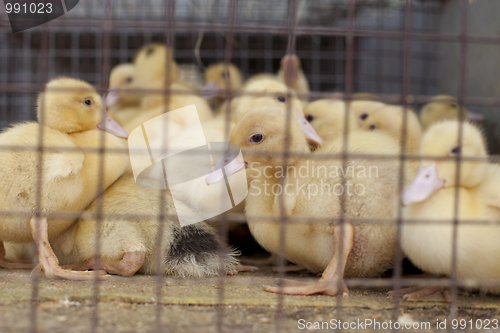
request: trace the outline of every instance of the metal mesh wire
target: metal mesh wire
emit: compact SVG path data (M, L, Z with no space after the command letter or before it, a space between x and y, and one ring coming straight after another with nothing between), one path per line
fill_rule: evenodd
M151 42L165 43L173 48L175 60L181 65L198 65L199 60L205 65L220 61L231 62L239 67L246 78L258 73L277 73L282 55L294 53L302 60L302 66L311 86L311 100L327 96L334 92L343 92L347 101L355 91L377 93L384 102L402 104L405 108L418 107L443 90L439 69L443 61L440 47L450 45L457 54L458 101L463 105L483 112L500 105L500 99L490 95L470 95L466 93L468 50L471 44L499 45L500 37L468 33L468 0L450 0L459 7L460 25L458 33L443 30L440 21L444 0L288 0L225 0L214 0L80 1L79 5L65 16L44 25L12 35L5 11L0 14L0 128L22 121L36 119L36 95L48 80L60 76L80 78L96 86L100 94L107 90L109 73L115 65L131 61L140 47ZM397 289L402 286L403 269L401 263L403 256L398 246L392 279L351 279L346 281L348 287L389 287ZM450 319L456 315L457 287L467 283L456 278L456 257L450 280L417 280L418 285L444 284L451 287ZM94 307L91 330L97 331L99 327L100 284L96 279L94 287ZM395 156L358 156L345 154L308 156L313 159L339 158L345 162L349 158L391 159ZM33 332L37 330L37 279L33 280L31 326ZM280 236L283 241L286 224L312 219L285 216L281 201ZM227 220L245 221L245 215L222 214L221 237L226 240ZM283 296L277 295L276 331L282 331ZM221 276L218 281L218 302L224 304L226 277ZM396 223L401 228L401 208L396 219L359 221L369 223ZM217 330L224 331L224 307L220 306L217 312ZM165 331L161 324L162 308L158 301L156 311L156 332ZM156 298L161 301L163 276L158 273ZM493 128L488 129L491 150L497 148ZM338 309L337 318L342 318L343 301L340 294L336 299ZM160 215L149 217L162 221L171 217L162 208ZM325 223L342 222L346 219L342 216L338 219L317 220ZM399 190L403 188L403 169L401 165L399 177ZM99 222L103 216L98 202L96 216ZM398 317L399 301L395 300L394 317ZM293 154L285 150L284 164ZM161 248L161 236L157 237L156 248ZM201 37L198 60L195 52ZM99 232L95 243L99 254ZM408 156L396 156L402 163ZM99 182L102 189L103 174L101 170ZM100 169L106 168L101 157ZM104 147L102 154L112 153ZM279 270L279 276L284 277L284 270ZM459 214L455 204L455 217ZM4 216L13 212L0 212ZM82 212L73 212L78 217Z

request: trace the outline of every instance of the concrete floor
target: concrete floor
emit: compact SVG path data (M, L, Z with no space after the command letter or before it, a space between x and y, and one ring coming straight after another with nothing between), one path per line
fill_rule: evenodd
M387 289L351 288L349 297L342 300L342 309L336 308L336 299L328 296L283 296L281 317L277 316L278 295L263 292L263 285L273 285L277 275L268 268L262 268L258 273L241 273L235 276L197 280L193 279L177 279L165 277L161 283L162 300L157 307L157 278L153 276L113 277L99 284L100 300L96 312L94 305L94 286L92 282L81 282L39 279L39 301L35 303L38 332L90 332L97 312L97 332L143 332L154 331L156 327L156 313L160 311L161 320L160 325L164 332L279 332L301 332L299 319L309 322L327 322L333 319L349 322L369 319L380 323L393 321L395 302L386 296ZM28 332L31 328L31 302L32 286L28 271L0 269L0 332ZM500 319L500 298L477 294L459 295L458 319L475 320ZM397 314L400 321L431 322L431 331L444 332L436 329L436 320L444 321L448 314L448 304L439 302L411 303L401 302ZM310 275L294 273L288 277L297 280L316 279ZM345 331L350 332L391 331L366 327ZM416 329L407 332L427 332L430 330ZM222 306L219 300L223 293ZM222 282L226 288L220 289Z

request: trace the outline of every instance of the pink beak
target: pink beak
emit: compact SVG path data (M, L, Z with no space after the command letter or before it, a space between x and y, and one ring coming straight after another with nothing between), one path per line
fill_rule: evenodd
M124 138L128 138L128 134L119 124L107 115L107 113L102 110L102 121L96 126L100 129L106 131L115 135L116 136Z
M322 144L322 140L320 136L317 133L312 126L299 111L297 111L297 115L299 123L308 140L313 143L316 144L320 145Z
M211 82L206 83L204 87L202 89L201 96L207 99L211 99L217 97L221 95L221 91L218 86L218 85L215 81L211 81Z
M420 166L419 170L412 183L403 191L401 199L402 201L402 205L405 206L413 203L420 202L425 200L429 197L436 191L440 189L444 186L444 181L440 179L437 174L436 166L436 162L427 167Z
M104 100L104 103L106 107L107 108L111 107L117 104L119 101L120 100L119 89L118 87L110 87L106 96Z
M243 159L241 154L239 154L240 150L238 146L235 145L232 149L228 150L224 155L217 163L211 172L206 178L206 184L209 185L222 181L224 181L224 175L222 170L224 167L224 171L227 177L240 171L245 169L246 165Z

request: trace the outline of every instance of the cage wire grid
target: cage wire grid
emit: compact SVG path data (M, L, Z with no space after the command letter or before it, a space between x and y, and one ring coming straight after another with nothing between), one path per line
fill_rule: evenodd
M403 190L404 164L407 160L431 158L424 156L409 156L405 154L407 115L410 107L428 102L438 91L437 79L433 73L438 65L438 57L432 43L443 42L459 44L459 89L457 95L460 105L474 105L488 107L500 107L500 98L467 96L467 47L472 43L500 45L500 37L468 34L468 0L455 0L460 2L460 34L437 32L436 12L441 4L440 0L419 1L415 0L357 0L308 2L301 0L271 1L266 5L264 1L219 0L209 1L151 1L149 10L133 1L94 1L82 1L72 18L63 17L38 27L16 35L9 34L10 25L3 11L0 23L1 58L6 61L0 62L0 83L1 125L5 127L13 122L35 118L35 94L43 90L45 82L54 77L62 75L81 78L95 85L99 93L107 93L109 73L113 66L130 60L141 45L160 41L174 50L174 57L180 64L199 63L193 51L202 33L203 40L200 48L201 62L206 65L218 61L237 64L246 77L262 72L275 73L284 54L296 54L301 58L304 70L311 83L310 100L328 97L334 92L343 91L346 102L352 101L353 92L362 91L376 92L382 102L401 104L404 109L401 155L372 155L347 153L349 112L346 112L342 154L321 154L303 155L289 151L289 138L284 141L285 150L279 153L285 167L289 158L340 159L345 167L349 158L381 160L398 158L400 162L398 178L399 192ZM458 185L456 185L454 203L452 273L449 279L407 279L419 286L451 286L450 319L457 317L457 287L486 284L479 281L461 281L456 277L458 214ZM280 196L280 239L278 277L284 278L284 244L286 224L302 222L345 223L345 217L321 219L286 215L282 196ZM346 279L347 287L390 287L396 290L403 286L402 251L397 245L393 277L389 279ZM132 217L158 219L159 224L155 248L161 250L164 219L175 218L164 211L165 191L159 197L160 213L154 216L107 213L102 212L102 196L98 197L96 213L84 213L95 218L98 224L106 217ZM161 255L157 252L156 303L155 332L169 330L161 324L164 275L161 270ZM218 280L217 332L224 331L226 277L221 274ZM88 151L100 154L98 188L104 190L104 154L121 154L129 152L107 148L101 134L100 148ZM91 331L99 331L100 281L95 273ZM31 313L31 331L38 331L37 317L39 296L38 290L39 278L35 275L32 282ZM402 208L399 204L396 219L349 219L350 222L379 223L396 223L399 243L402 221ZM227 239L228 220L245 222L244 214L225 213L220 216L223 244ZM283 294L276 295L275 332L283 332ZM43 145L43 126L39 126L39 164L43 163L43 154L57 148ZM82 211L66 212L45 213L49 218L77 218L82 216ZM38 168L36 217L41 216L41 188L42 168ZM342 320L343 298L340 294L331 300L338 310L334 318ZM485 160L459 156L444 158L456 161L458 183L462 161ZM168 89L159 90L139 89L142 94L176 94L185 92ZM0 211L1 216L31 216L25 211ZM397 320L400 307L399 299L394 298L393 320ZM230 106L226 111L225 138L229 138ZM100 231L99 226L95 241L96 253L100 253ZM230 89L224 92L229 100L241 93ZM289 111L286 118L286 133L290 134L291 117ZM405 219L404 223L438 223L443 221L414 221ZM170 74L167 69L165 86L169 86ZM95 269L100 267L99 256L95 256ZM31 148L1 146L7 150ZM498 223L483 220L466 223ZM168 111L169 98L165 98L164 108ZM463 132L460 125L459 140L461 144ZM382 68L391 65L388 75ZM345 194L341 198L341 207L345 204ZM396 19L387 21L387 15Z

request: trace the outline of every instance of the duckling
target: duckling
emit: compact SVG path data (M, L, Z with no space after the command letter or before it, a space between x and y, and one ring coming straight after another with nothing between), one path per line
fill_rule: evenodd
M279 253L280 216L301 218L301 222L286 220L284 254L286 259L314 272L323 272L322 278L316 284L297 283L293 286L267 287L266 291L303 295L319 293L330 295L347 292L347 288L343 281L343 277L368 277L380 274L392 265L396 237L394 225L387 223L365 223L352 220L362 218L393 218L397 200L397 181L394 176L398 168L397 161L384 160L376 163L377 175L356 175L346 172L346 177L352 191L345 197L344 222L322 223L316 219L336 219L342 216L339 189L342 185L342 177L337 173L343 163L337 159L313 160L291 156L285 170L280 170L283 162L281 153L287 141L290 152L304 154L310 153L305 136L296 120L291 120L289 140L285 140L286 132L286 108L278 106L265 106L246 112L232 130L231 141L243 149L244 160L235 160L225 166L223 158L218 164L219 168L224 165L226 176L248 168L247 176L251 177L250 191L245 200L245 211L251 233L264 248L272 253ZM396 141L383 133L359 132L359 137L350 139L350 151L357 153L370 151L370 146L378 136L393 142ZM346 161L354 170L360 170L375 165L373 160L365 161L358 158ZM214 183L223 180L222 173L216 168L207 178L207 183ZM384 148L386 153L397 153L397 142ZM296 171L301 169L309 170L306 176ZM327 153L326 146L319 149Z
M443 120L459 119L460 113L464 112L463 118L472 121L483 121L485 116L468 111L460 106L456 98L448 95L436 95L428 103L423 106L420 112L420 121L421 121L423 130L425 131L434 123Z
M108 94L106 96L104 103L108 111L108 115L116 121L122 127L140 112L139 107L141 96L139 93L128 91L131 89L137 89L135 74L135 66L132 64L121 64L113 68L110 75Z
M278 70L277 76L278 80L286 85L291 87L299 96L299 98L303 103L303 107L307 104L309 100L309 94L310 92L309 83L301 67L301 61L296 55L292 54L290 55L286 55L282 58L279 71ZM287 82L288 79L291 82Z
M476 279L480 281L496 280L500 279L500 270L498 263L500 228L497 224L481 224L480 221L496 220L500 219L500 202L498 192L498 185L500 181L500 165L488 163L484 139L479 129L470 123L462 123L462 143L459 142L459 122L455 120L448 120L431 126L422 138L420 154L429 158L423 160L419 171L410 185L402 192L402 202L405 206L403 219L434 221L441 221L438 223L403 223L401 231L401 246L408 258L418 267L426 272L450 276L452 267L453 224L455 203L455 192L458 185L458 227L456 245L456 275L458 279ZM430 287L405 295L407 301L416 301L443 288ZM461 160L460 165L459 183L456 185L456 159L459 154L463 158L476 158L476 160ZM480 286L481 290L498 294L500 290L498 286ZM451 157L451 160L432 160L434 158Z
M138 272L145 274L156 274L157 239L159 223L164 224L161 246L162 264L161 270L164 274L185 277L202 277L218 275L220 272L232 274L241 269L236 258L237 253L232 249L223 246L221 251L221 240L213 229L205 221L181 227L176 216L182 211L188 211L192 209L178 202L174 205L171 194L168 190L154 190L141 188L136 184L132 173L123 176L107 189L102 196L102 213L109 216L102 218L100 226L100 267L108 273L126 276L130 276ZM54 240L54 247L62 261L73 269L83 270L92 269L95 265L97 221L93 218L79 220L65 233ZM86 209L88 213L97 213L97 200ZM161 211L166 216L162 223L158 219ZM159 201L163 195L163 212Z
M208 66L205 71L205 88L204 86L205 97L216 101L218 107L225 99L221 92L225 90L237 91L243 86L243 76L238 67L231 63L219 62Z
M305 119L311 124L314 129L322 139L324 145L328 145L339 138L344 137L345 117L347 110L346 104L344 101L336 99L322 99L309 103L304 109ZM348 121L348 134L360 128L359 127L358 122L353 115L350 115Z
M139 84L148 88L157 88L159 83L164 84L166 75L168 70L169 82L175 82L179 81L179 67L173 58L173 53L171 48L159 43L153 43L144 46L138 51L134 59L134 63L136 70L136 77Z
M362 128L364 130L375 131L380 130L388 133L400 142L402 138L404 113L404 108L400 106L387 105L373 112L366 118ZM422 134L422 130L418 118L412 109L407 109L406 141L405 145L405 149L408 154L416 154L418 151Z
M37 108L38 122L29 122L15 125L0 133L0 145L19 147L14 150L0 150L0 157L2 161L0 167L0 209L6 211L27 212L26 216L7 216L0 218L0 241L26 243L34 240L38 250L39 264L49 279L57 277L80 280L90 280L93 276L88 272L76 272L62 269L51 248L49 240L62 233L74 223L74 219L61 217L53 218L50 213L79 211L87 207L98 194L100 190L104 190L130 168L128 155L107 153L102 157L98 151L87 150L100 148L104 134L104 144L106 148L126 148L126 142L118 136L127 137L126 132L104 112L101 98L87 82L63 77L48 81L44 92L39 95ZM41 158L37 149L40 143L45 149ZM7 268L14 267L4 260L0 265ZM99 169L101 157L104 158L104 171ZM32 216L37 209L41 210L42 217ZM97 129L102 129L110 133L103 133ZM98 178L100 170L103 177ZM43 129L43 137L39 136Z
M142 111L127 124L123 128L130 133L145 122L162 114L168 111L175 110L190 105L195 104L198 112L199 119L203 121L213 117L213 113L207 101L181 82L176 82L178 67L172 59L169 63L171 64L170 71L171 79L169 99L165 104L164 93L149 93L142 98L141 105ZM164 46L154 44L153 46L145 47L140 51L136 58L135 63L137 74L139 84L150 89L165 89L165 73L162 69L162 63L164 70L164 65L172 56L170 50ZM188 124L192 123L193 119L189 119L177 116L172 118L169 130L169 136L173 138ZM138 73L146 73L150 71L155 71L155 76ZM156 67L160 70L151 70Z

